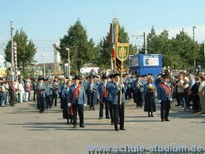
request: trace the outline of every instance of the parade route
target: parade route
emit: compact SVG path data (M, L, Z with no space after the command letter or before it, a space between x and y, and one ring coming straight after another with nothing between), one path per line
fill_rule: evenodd
M205 115L197 114L193 114L190 112L184 112L182 108L176 108L172 103L172 107L170 115L170 122L161 122L159 108L159 104L157 104L157 112L155 113L155 117L147 117L147 114L142 109L136 108L134 103L132 101L128 101L125 108L125 127L126 131L120 131L116 132L113 125L110 124L110 119L106 119L98 120L99 111L97 108L95 111L89 111L87 106L84 114L85 116L85 128L78 127L74 129L72 125L66 124L66 120L62 119L62 115L59 105L48 110L41 115L36 108L36 103L33 102L18 104L14 107L9 106L0 108L0 154L59 154L84 154L88 153L86 149L90 146L102 145L117 146L128 144L129 145L139 145L148 146L156 144L163 145L169 144L174 145L183 145L190 146L194 144L200 145L205 149Z

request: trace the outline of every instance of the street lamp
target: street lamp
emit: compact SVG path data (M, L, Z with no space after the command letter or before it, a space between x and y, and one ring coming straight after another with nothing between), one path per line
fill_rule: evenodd
M10 25L11 32L10 30L11 34L11 81L14 81L14 54L13 51L14 53L13 47L14 43L13 38L13 32L14 26L13 28L13 23L11 20Z
M64 68L65 72L65 76L68 77L68 63L65 63L65 70Z
M70 78L70 49L68 48L65 49L68 51L68 78Z
M40 55L43 57L43 62L44 68L42 69L44 69L43 73L44 79L45 77L45 56L44 55Z

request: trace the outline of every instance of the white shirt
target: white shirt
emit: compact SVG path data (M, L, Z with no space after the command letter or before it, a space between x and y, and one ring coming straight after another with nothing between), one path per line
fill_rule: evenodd
M179 93L183 93L184 92L184 88L180 86L177 87L177 92ZM183 86L184 82L185 81L181 80L178 82L178 84Z
M202 82L201 82L200 86L199 84L198 92L200 92L204 89L205 85L205 81L204 81Z

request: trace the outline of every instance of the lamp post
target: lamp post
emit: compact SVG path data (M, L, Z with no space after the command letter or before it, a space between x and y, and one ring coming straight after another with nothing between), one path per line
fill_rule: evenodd
M65 63L65 70L64 68L65 72L65 76L68 77L68 63Z
M68 48L65 49L68 51L68 78L70 78L70 49Z
M13 23L11 20L10 24L11 34L11 81L14 81L14 58L13 45L14 44L13 39L13 32L14 26L13 28Z
M44 66L43 71L43 75L45 79L45 56L44 55L40 55L43 57L43 64Z
M197 27L193 26L193 42L195 46L195 28ZM194 59L194 69L196 69L196 59Z

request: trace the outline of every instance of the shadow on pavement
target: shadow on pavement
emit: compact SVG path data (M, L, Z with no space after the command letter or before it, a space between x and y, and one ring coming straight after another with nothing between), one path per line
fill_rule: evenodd
M196 119L200 118L201 120L201 118L205 118L205 116L201 114L195 113L195 114L192 112L186 112L182 110L183 111L174 111L170 113L170 117L184 119L195 119L196 117Z
M149 119L141 120L126 120L125 118L125 122L137 122L135 123L140 122L161 122L161 120L152 120L154 119L147 120Z
M88 128L90 129L84 128L76 128L74 129L72 124L68 124L65 122L66 123L56 122L29 122L27 123L9 123L6 125L15 125L24 127L22 128L26 128L30 129L27 131L46 131L51 129L62 130L70 130L87 131L113 131L113 129L106 129ZM94 125L110 125L111 127L110 123L85 123L85 127L91 125L91 126Z

